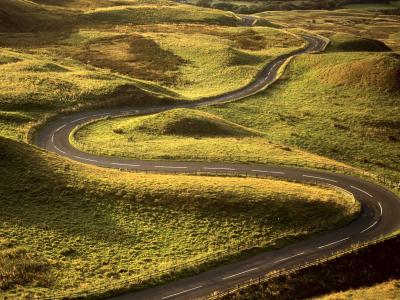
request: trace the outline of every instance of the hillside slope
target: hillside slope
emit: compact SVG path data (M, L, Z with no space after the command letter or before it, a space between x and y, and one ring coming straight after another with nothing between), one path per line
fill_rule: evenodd
M70 29L72 21L72 15L57 9L49 9L28 0L0 0L0 32L18 32L41 31L48 31L52 30L63 31L67 31Z
M239 249L242 244L256 244L262 247L278 247L295 238L301 238L322 230L337 226L350 219L359 208L352 198L335 190L293 183L265 179L223 178L200 176L141 174L86 166L62 159L57 156L27 145L0 138L0 220L0 268L2 297L21 298L30 291L38 295L49 295L52 291L68 293L106 286L119 280L131 280L135 285L137 276L164 269L197 259L207 257L228 248Z
M176 109L154 115L131 119L128 118L126 123L122 126L114 129L114 131L119 131L126 134L133 133L137 131L149 134L162 135L195 136L247 136L256 135L256 133L250 131L245 128L207 113L189 109Z
M281 81L263 93L240 102L205 108L206 111L222 116L228 120L266 133L267 137L274 141L288 145L292 145L326 157L368 169L381 174L390 175L395 182L400 178L399 158L400 128L400 82L400 58L397 54L387 53L353 52L337 52L317 55L305 55L292 61Z
M349 34L339 32L329 36L331 43L328 45L327 50L329 52L364 52L362 51L369 52L387 52L392 50L383 42L378 40L367 38L363 38L359 37Z

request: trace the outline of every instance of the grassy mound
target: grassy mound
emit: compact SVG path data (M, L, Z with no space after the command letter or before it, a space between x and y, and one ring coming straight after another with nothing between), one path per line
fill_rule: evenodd
M331 41L327 48L327 51L334 52L385 52L392 50L382 42L378 40L366 38L361 38L350 34L344 33L336 33L329 37Z
M36 30L42 31L53 30L61 30L65 31L69 29L70 24L67 20L64 14L57 10L49 10L40 5L30 1L24 0L0 0L0 32L14 32L12 31L24 32Z
M14 248L28 248L33 253L41 253L40 261L49 262L45 265L27 261L30 269L38 275L49 267L54 277L50 285L45 282L23 281L23 272L15 272L13 281L22 284L15 288L11 285L1 293L3 297L22 298L21 294L27 289L41 296L50 294L54 291L73 292L105 286L118 280L131 280L137 276L209 256L228 248L238 249L238 245L256 243L262 247L278 247L295 238L300 238L325 229L340 225L351 218L359 208L349 196L336 190L274 180L175 175L138 174L86 166L61 159L54 155L27 145L0 138L0 202L1 236ZM16 254L5 252L6 257L21 258L21 263L30 259L31 255L20 251ZM0 274L9 274L7 270L0 261Z
M101 120L86 125L74 131L70 137L70 141L76 148L96 154L145 159L200 160L243 162L253 162L275 164L290 164L306 166L318 164L341 166L341 164L297 149L268 141L262 133L244 127L202 111L187 109L177 109L153 115L138 117L130 117Z
M336 86L344 86L376 90L381 91L400 92L400 55L396 54L384 54L380 55L368 56L362 59L335 64L320 71L322 80Z
M144 24L181 23L200 23L224 25L234 26L238 24L240 20L236 15L230 12L201 8L194 6L181 5L172 2L168 2L163 5L159 3L151 5L146 4L142 5L126 6L120 6L101 8L85 12L80 18L83 22L94 23L119 24L133 24L137 25Z
M225 119L265 133L266 137L274 142L296 147L327 157L390 176L397 181L400 175L400 167L398 163L400 134L399 77L399 58L395 54L381 53L351 52L343 53L336 52L319 55L307 55L294 59L287 69L281 81L265 92L242 101L203 109Z
M3 49L0 53L0 75L2 79L0 83L0 134L7 137L24 140L29 129L34 123L42 121L56 112L64 110L75 110L89 107L107 105L145 105L167 101L168 90L161 87L127 78L122 77L109 71L103 70L86 65L76 61L65 59L57 59L53 57L44 57L40 55L34 55ZM163 94L166 98L160 98L158 94Z
M198 136L254 136L256 133L236 124L224 120L211 114L195 110L187 109L177 109L139 118L131 119L131 122L126 122L123 126L113 129L115 132L126 133L128 134L137 131L142 132L147 134L160 135Z
M190 99L216 95L236 89L249 83L266 63L278 55L289 52L302 45L302 40L295 36L275 29L258 27L250 30L242 27L213 26L201 24L155 24L143 26L124 26L124 31L114 29L109 31L91 30L86 29L78 31L63 41L64 45L62 55L66 54L84 63L88 63L100 68L106 68L131 77L143 80L151 81L169 88L184 97ZM192 7L186 5L189 14Z

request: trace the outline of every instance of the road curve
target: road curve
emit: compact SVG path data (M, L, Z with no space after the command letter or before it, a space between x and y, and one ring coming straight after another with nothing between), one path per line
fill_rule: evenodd
M309 52L317 52L325 47L325 41L316 37L304 36L309 43L306 48L278 57L265 67L254 82L238 90L217 97L213 97L194 102L171 106L137 110L126 108L83 112L62 117L49 123L38 131L35 137L34 143L47 150L80 162L108 168L117 168L131 170L193 173L198 172L207 172L229 174L245 174L297 180L304 182L313 181L332 185L352 193L362 206L362 212L358 218L344 227L290 245L281 249L258 254L252 257L225 265L216 267L200 274L171 282L167 284L115 297L112 299L191 299L205 296L217 290L224 290L245 281L265 274L274 270L314 260L337 250L344 249L357 242L368 241L389 233L400 228L400 199L390 191L376 184L351 176L320 171L290 167L249 164L198 162L150 161L98 156L80 151L69 144L69 135L75 127L90 121L105 117L116 117L124 115L137 115L150 114L180 107L191 108L244 98L263 89L276 79L278 69L287 59L293 56Z

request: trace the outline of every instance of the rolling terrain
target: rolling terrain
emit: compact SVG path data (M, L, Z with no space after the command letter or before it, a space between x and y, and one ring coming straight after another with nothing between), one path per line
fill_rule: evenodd
M301 181L312 179L322 182L334 182L347 192L357 191L357 198L362 204L364 213L357 221L336 231L319 238L307 240L302 243L297 243L283 249L259 255L232 265L214 268L207 272L158 287L120 296L114 299L128 299L132 297L148 299L169 298L183 299L204 296L214 291L226 288L239 283L249 278L253 278L274 270L282 261L287 262L287 266L331 253L332 249L345 249L352 243L365 240L364 234L377 237L391 232L398 229L396 218L399 203L397 197L375 185L346 176L342 177L330 174L280 167L268 171L261 165L229 164L154 161L138 160L128 160L115 157L101 156L85 153L71 147L68 138L77 126L100 118L106 118L106 122L110 122L110 118L120 116L124 114L153 114L159 111L168 110L177 106L172 106L137 111L107 110L69 116L51 123L44 127L36 141L42 147L78 161L105 167L121 167L128 170L144 170L148 171L174 173L184 172L197 174L203 172L223 172L227 174L250 175L257 176L261 174L278 177L282 176ZM154 117L145 117L133 124L137 131L144 131L151 134L158 133L182 135L175 125L177 118L185 122L193 123L194 130L196 122L202 122L203 126L213 124L215 133L224 133L230 125L232 135L232 128L233 124L225 122L207 114L184 112L186 118L173 111L159 114ZM184 107L195 107L235 99L239 99L247 94L252 95L255 87L262 90L263 85L248 86L230 94L207 99L203 102L185 105ZM315 51L315 45L324 48L324 44L313 43L301 52ZM261 72L266 76L263 84L267 85L275 79L266 72ZM273 70L277 63L271 63L266 70ZM124 133L124 128L116 128L117 133ZM372 207L377 205L378 210L369 211ZM389 209L390 216L383 215ZM154 120L158 120L158 126L154 124ZM195 137L199 132L191 132ZM381 200L375 203L375 197ZM238 133L237 124L234 132Z
M207 177L179 175L136 174L87 166L69 161L28 145L1 138L0 143L2 158L0 167L2 176L0 188L2 195L0 255L2 280L2 296L17 298L27 295L45 296L54 293L65 295L93 289L115 281L130 280L133 287L138 284L136 277L165 270L171 279L180 275L167 270L173 266L194 262L194 267L201 268L202 264L196 260L213 256L226 249L237 249L230 255L237 256L243 246L255 244L262 248L281 247L293 239L300 238L343 223L352 218L359 208L349 196L339 191L308 185L261 179ZM163 280L162 276L154 278L157 283ZM284 202L286 210L280 210ZM315 222L304 222L311 218Z
M274 270L317 259L335 251L349 248L353 243L372 240L398 230L399 198L380 185L353 176L379 174L398 180L400 172L398 168L400 76L398 17L365 10L266 12L250 17L229 12L163 0L33 0L0 1L0 206L0 298L21 298L53 296L73 298L85 295L102 298L130 291L116 299L166 299L205 296ZM338 170L349 175L289 167L290 165ZM387 297L396 293L393 282L388 284ZM360 295L377 292L359 290Z
M209 112L216 114L228 120L265 133L267 138L276 142L301 148L317 154L367 169L394 178L399 178L398 159L399 128L398 123L400 91L399 78L400 64L399 55L392 53L377 54L369 52L336 52L316 56L305 56L300 59L296 58L288 68L286 73L280 82L270 89L245 101L207 108Z

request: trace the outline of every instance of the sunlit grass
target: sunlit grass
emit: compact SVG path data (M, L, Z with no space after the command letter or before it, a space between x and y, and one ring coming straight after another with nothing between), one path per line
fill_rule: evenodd
M244 244L257 244L263 247L277 247L293 240L340 225L352 218L359 208L351 197L335 190L300 184L265 179L227 178L198 176L137 174L86 166L62 160L56 156L26 145L0 139L0 149L3 159L0 164L1 217L0 234L4 249L29 248L28 256L46 264L32 274L27 281L8 279L1 295L19 297L28 290L45 296L54 291L79 291L157 271L199 258L206 257L224 249L237 247ZM36 280L40 270L44 271L44 278L51 278L50 285L48 281ZM9 268L0 264L0 274L7 274ZM17 267L23 261L11 261L6 264ZM0 258L7 253L0 251Z
M63 47L57 51L67 53L76 59L103 68L107 68L132 77L151 81L167 87L183 97L193 99L215 95L234 90L249 83L266 64L277 56L294 50L302 46L303 42L301 38L277 29L262 27L256 27L251 29L205 25L191 25L183 24L177 25L162 25L130 26L120 26L116 28L108 28L104 31L94 30L83 30L75 33L61 43Z
M355 289L350 290L342 292L334 293L324 296L316 298L316 299L327 300L361 300L386 299L396 299L400 298L400 280L390 280L390 281L374 285L374 286Z
M80 16L81 20L85 22L90 22L112 24L122 24L126 23L139 25L142 24L179 23L201 23L225 25L229 25L230 26L239 24L240 20L234 13L217 10L200 8L195 6L182 5L167 1L169 2L151 4L109 7L90 10Z
M79 149L96 154L143 159L201 160L240 162L249 162L311 166L316 164L333 167L344 166L334 161L294 148L288 147L268 139L265 133L253 130L228 122L213 115L191 110L179 109L151 116L118 118L111 120L107 119L89 124L80 128L70 136L71 143Z
M399 173L398 162L399 152L397 146L400 140L399 123L400 107L397 102L400 98L397 76L400 66L399 57L393 54L376 54L365 52L345 53L314 55L305 55L292 61L281 81L266 91L247 100L229 104L205 108L205 110L223 117L228 120L265 133L266 137L273 141L300 148L327 157L398 178Z
M300 28L308 30L323 32L330 34L337 33L346 33L365 38L377 39L383 42L391 48L400 52L400 40L398 36L398 25L400 21L400 16L392 15L384 15L373 11L349 9L341 9L332 11L326 10L285 11L264 12L257 15L275 23L279 24L288 28L296 29Z

